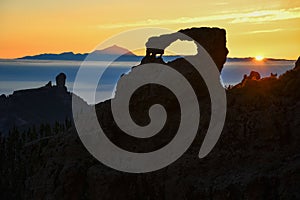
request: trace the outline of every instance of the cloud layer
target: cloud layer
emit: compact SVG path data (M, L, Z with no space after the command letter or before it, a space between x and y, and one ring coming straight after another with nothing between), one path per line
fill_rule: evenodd
M202 22L223 21L228 21L228 23L236 24L237 23L264 23L268 22L281 20L296 19L300 18L300 6L295 8L284 9L272 10L264 10L254 11L242 13L234 13L218 15L207 16L201 17L182 17L174 19L158 20L160 19L151 19L140 21L128 23L124 23L110 24L99 25L98 28L106 29L121 28L128 27L151 26L181 24L198 23Z

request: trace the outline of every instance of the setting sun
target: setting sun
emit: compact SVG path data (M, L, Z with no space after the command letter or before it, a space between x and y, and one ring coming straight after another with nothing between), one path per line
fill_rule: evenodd
M265 58L263 56L259 55L257 56L255 56L255 60L257 61L261 61Z

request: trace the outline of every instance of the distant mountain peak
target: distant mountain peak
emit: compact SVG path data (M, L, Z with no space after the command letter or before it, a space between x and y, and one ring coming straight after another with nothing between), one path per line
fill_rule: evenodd
M118 45L114 45L109 47L108 47L101 50L96 50L92 53L96 52L94 53L97 53L111 55L129 55L133 56L136 54L134 54L127 49L119 46Z

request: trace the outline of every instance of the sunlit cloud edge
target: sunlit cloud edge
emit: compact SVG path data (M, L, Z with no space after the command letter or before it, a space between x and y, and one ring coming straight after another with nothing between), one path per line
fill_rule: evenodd
M184 24L217 21L229 21L228 23L236 24L239 23L258 23L275 21L292 19L296 19L300 18L300 6L295 8L284 9L272 10L264 10L254 11L242 13L232 13L228 14L216 15L201 17L182 17L174 19L158 20L160 19L151 19L140 21L130 23L126 23L108 24L98 25L97 27L101 29L109 29L129 27L152 26L165 25L180 24Z

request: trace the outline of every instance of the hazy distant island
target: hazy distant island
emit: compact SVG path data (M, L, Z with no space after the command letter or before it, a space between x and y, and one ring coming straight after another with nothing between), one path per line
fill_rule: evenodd
M180 72L191 84L200 102L201 115L200 128L193 144L183 156L171 165L158 171L144 174L129 174L116 171L102 164L92 157L82 145L70 116L72 95L65 86L66 77L63 73L58 75L54 85L50 82L44 86L31 90L16 91L10 96L0 96L1 123L7 119L11 122L9 133L1 138L0 154L2 160L0 166L1 179L0 186L0 199L163 199L229 199L300 199L300 175L300 133L300 56L292 69L279 76L275 74L262 78L260 74L254 71L244 76L239 84L226 88L227 100L227 115L225 125L220 139L213 151L203 159L198 159L197 153L204 137L210 121L211 107L208 90L201 76L196 73L192 66L181 57L169 62L150 55L158 51L150 49L140 62L147 63L152 62L163 63ZM178 102L172 93L159 85L149 84L137 91L132 98L129 106L132 116L138 124L147 124L148 108L154 104L164 105L168 114L165 126L161 132L149 139L137 139L129 136L118 128L111 113L111 99L88 107L96 109L99 123L111 141L124 149L134 152L146 152L155 150L167 144L172 140L180 122L180 110ZM221 73L227 59L226 33L224 29L203 27L179 30L202 45L212 57ZM24 123L18 127L18 123L32 120L46 120L32 122L25 128ZM132 71L138 69L138 65L132 67ZM46 58L41 55L35 59ZM131 76L130 72L123 76ZM46 116L52 116L51 120ZM83 58L84 54L79 55Z
M25 56L17 59L23 60L21 59L42 60L66 60L81 61L85 60L88 55L92 55L91 58L95 58L97 60L104 61L109 60L113 57L115 56L119 56L116 61L125 61L136 60L137 56L128 50L124 48L120 47L116 45L114 45L101 50L96 50L90 53L78 53L76 54L72 52L66 52L58 54L47 53L43 54L36 55L30 56Z

